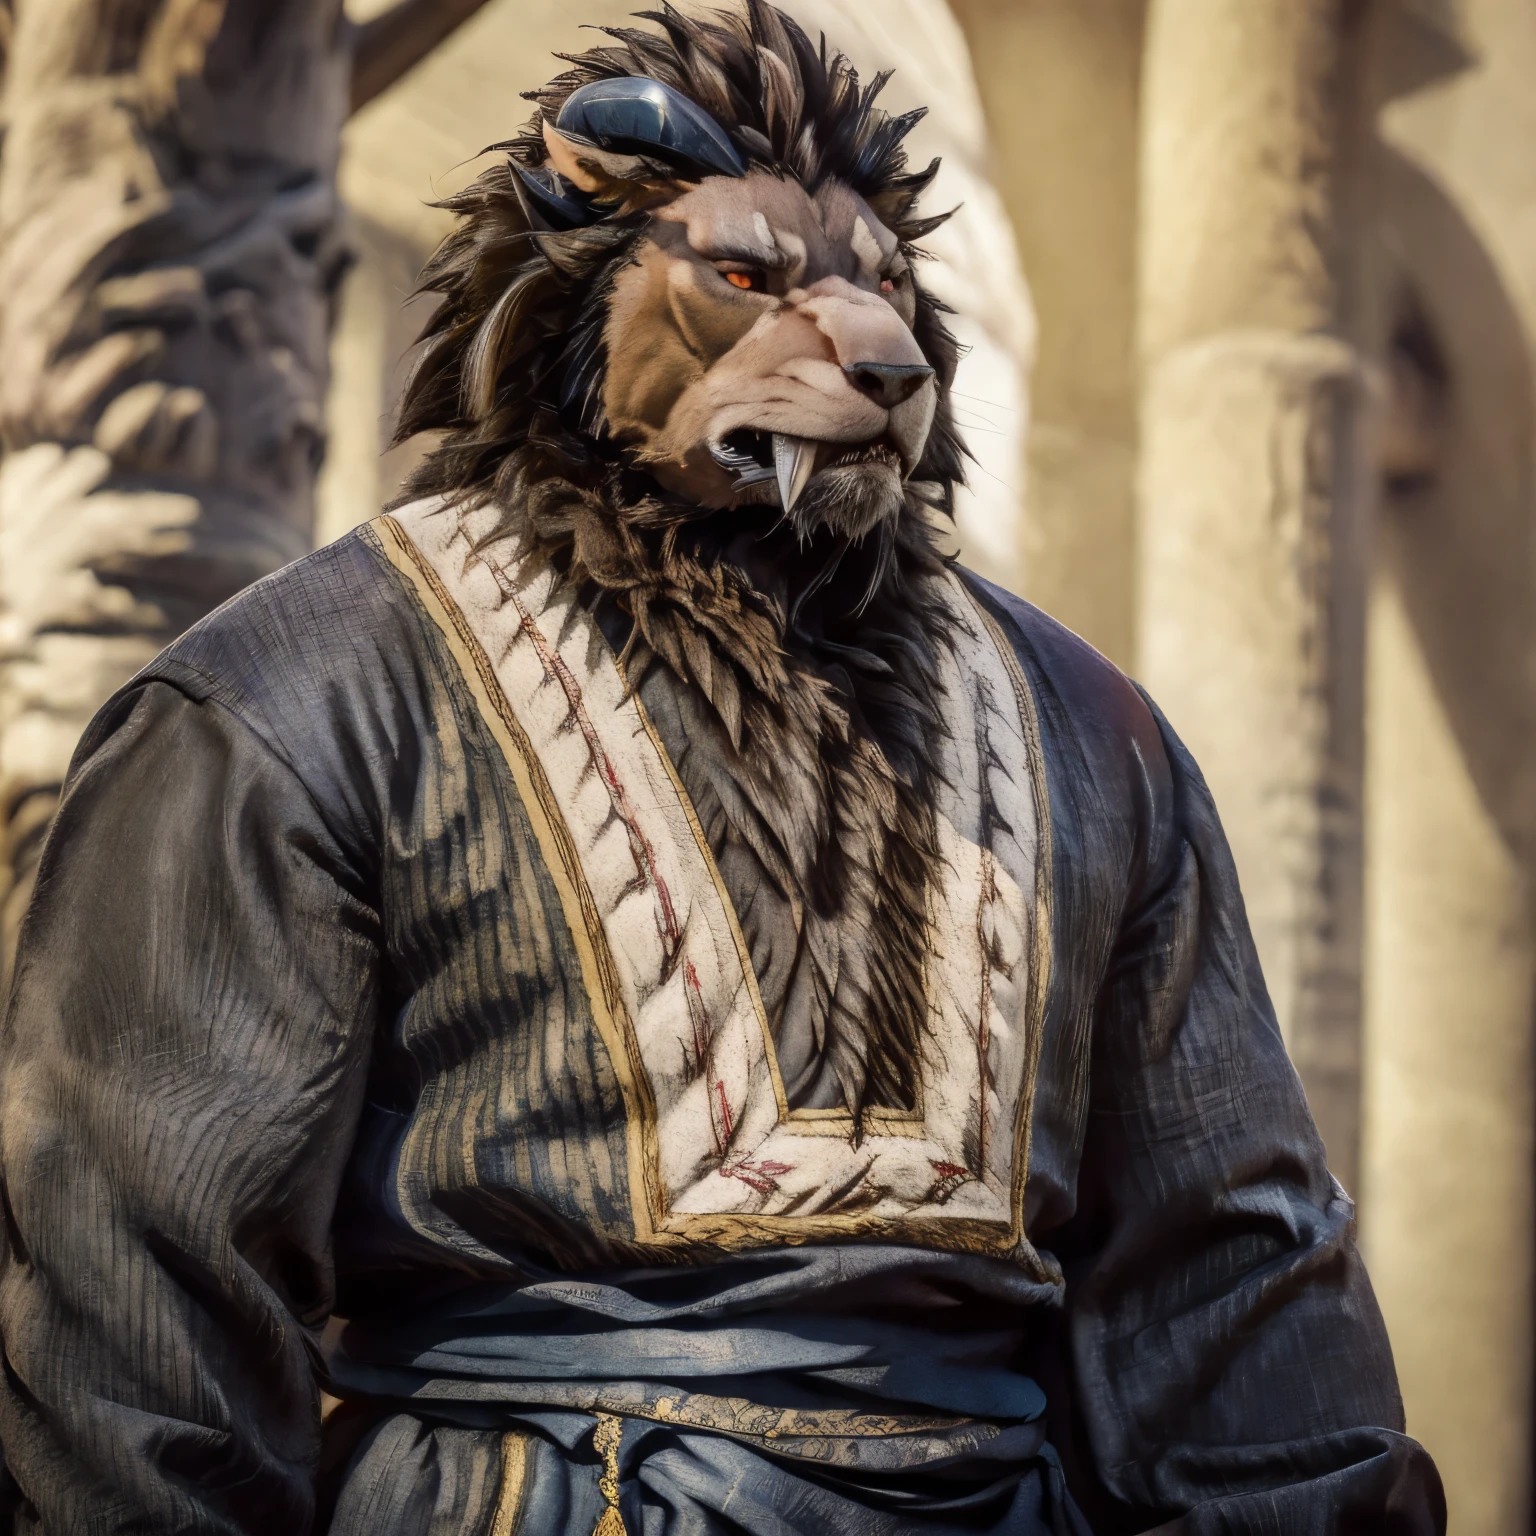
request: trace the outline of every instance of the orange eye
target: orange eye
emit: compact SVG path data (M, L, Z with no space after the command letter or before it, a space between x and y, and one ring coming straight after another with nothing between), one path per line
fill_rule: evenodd
M753 286L752 276L748 273L732 271L724 274L728 281L739 289L750 290Z

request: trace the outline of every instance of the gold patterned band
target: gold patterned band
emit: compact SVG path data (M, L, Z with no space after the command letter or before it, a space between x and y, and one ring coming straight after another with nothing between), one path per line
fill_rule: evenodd
M594 1530L593 1536L628 1536L619 1508L619 1470L618 1453L622 1435L622 1418L599 1411L593 1438L594 1448L602 1457L604 1469L598 1484L607 1504Z

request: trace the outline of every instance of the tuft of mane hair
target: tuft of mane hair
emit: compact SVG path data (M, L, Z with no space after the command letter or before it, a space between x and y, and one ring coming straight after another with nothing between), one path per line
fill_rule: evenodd
M546 162L542 128L580 85L619 76L649 76L683 93L718 120L747 162L799 180L810 191L836 177L866 199L915 260L915 243L944 220L914 212L939 163L911 173L902 141L923 113L892 116L875 104L886 74L862 86L852 66L764 0L745 0L743 10L690 18L670 6L638 15L660 29L603 28L611 43L565 58L572 68L535 93L536 115L471 187L441 204L460 219L424 271L419 291L439 296L404 395L396 441L429 432L439 437L400 500L436 495L455 505L495 504L532 557L545 560L595 604L616 605L630 623L622 663L635 690L659 664L678 684L691 747L679 768L718 854L728 841L794 917L797 951L785 997L810 998L815 1042L832 1066L859 1138L869 1108L915 1108L924 1029L928 892L938 872L932 770L944 729L937 653L950 640L935 584L943 571L933 525L950 514L964 459L948 396L959 354L939 302L918 285L914 336L938 378L939 408L902 512L857 544L822 533L799 538L768 508L708 511L663 491L608 434L603 414L604 328L612 282L648 225L645 210L617 207L584 228L556 232L531 207L515 171ZM759 901L732 888L750 947Z

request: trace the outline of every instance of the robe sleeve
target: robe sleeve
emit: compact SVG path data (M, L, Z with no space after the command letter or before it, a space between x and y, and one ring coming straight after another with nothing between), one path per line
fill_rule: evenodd
M225 705L152 680L119 696L95 725L73 767L25 924L0 1047L0 1161L7 1238L0 1284L0 1441L22 1498L19 1532L268 1533L302 1536L311 1529L319 1424L316 1340L333 1304L329 1230L339 1180L354 1135L370 1047L377 965L376 920L330 823L288 762Z
M1098 1010L1078 1214L1061 1252L1068 1272L1067 1335L1079 1466L1087 1462L1085 1501L1095 1532L1241 1533L1424 1536L1445 1529L1444 1501L1437 1473L1425 1452L1404 1434L1403 1412L1386 1332L1353 1240L1353 1204L1332 1176L1265 991L1234 868L1209 792L1191 758L1158 716L1163 745L1142 764L1145 805L1141 892L1122 932Z

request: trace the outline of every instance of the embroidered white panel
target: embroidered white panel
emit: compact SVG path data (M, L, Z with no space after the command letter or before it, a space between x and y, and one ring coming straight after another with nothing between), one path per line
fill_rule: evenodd
M1031 934L1042 855L1037 799L1039 764L1021 679L955 578L945 588L958 642L942 661L948 728L937 811L945 877L930 897L929 1020L917 1110L876 1112L857 1146L847 1113L787 1110L768 1025L737 922L686 794L598 628L551 573L529 571L507 537L477 548L496 520L490 509L467 515L423 502L391 515L474 637L539 766L586 883L579 907L620 995L612 1012L623 1041L614 1061L644 1132L632 1141L650 1212L636 1211L637 1235L723 1233L740 1217L761 1230L831 1222L839 1229L962 1219L1022 1237L1020 1212L1040 975L1031 976Z

